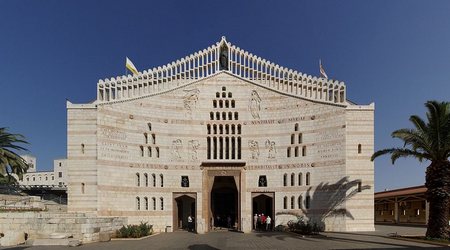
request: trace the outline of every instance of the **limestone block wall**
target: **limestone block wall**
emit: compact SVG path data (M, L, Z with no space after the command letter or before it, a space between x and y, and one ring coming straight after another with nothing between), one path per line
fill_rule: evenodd
M57 213L35 212L9 212L0 214L0 232L9 232L26 233L29 239L49 238L49 235L53 233L59 233L71 235L76 239L80 239L84 243L94 242L99 240L99 233L107 233L111 235L115 234L116 230L127 224L126 218L110 217L109 218L95 217L80 213Z
M349 190L349 192L356 191L356 195L351 199L346 202L345 206L354 218L346 220L346 231L374 231L374 217L374 163L369 160L374 151L374 104L366 106L351 106L347 108L346 117L347 117L346 146L346 176L349 176L350 181L356 180L359 182Z
M67 105L67 157L67 166L69 179L68 192L68 212L75 212L81 211L86 212L97 212L97 172L98 170L96 161L97 157L97 138L96 134L97 128L97 114L95 105L73 105L68 102Z

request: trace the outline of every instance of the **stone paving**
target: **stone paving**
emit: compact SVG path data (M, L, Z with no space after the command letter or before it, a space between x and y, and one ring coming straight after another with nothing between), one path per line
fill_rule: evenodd
M402 227L398 226L376 225L376 232L334 233L324 233L320 236L308 237L287 233L273 232L258 232L247 234L226 231L214 232L202 235L185 232L164 233L141 240L124 240L101 243L94 243L83 245L75 249L110 250L167 249L202 249L206 250L223 249L418 249L439 248L439 247L431 245L387 238L385 236L390 233L394 233L414 235L425 233L425 228L419 227ZM46 246L36 247L18 246L20 247L6 248L12 250L50 250L69 249L69 247Z

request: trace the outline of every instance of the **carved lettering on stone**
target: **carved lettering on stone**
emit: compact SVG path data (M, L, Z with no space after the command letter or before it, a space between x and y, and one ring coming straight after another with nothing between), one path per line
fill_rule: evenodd
M251 158L254 159L258 159L260 154L258 141L254 140L249 140L248 143L249 148L251 152Z
M200 145L198 141L199 140L190 140L188 143L188 144L190 159L194 161L198 159L198 152L197 152Z
M174 160L180 160L182 158L180 153L182 149L183 145L182 146L182 141L181 139L177 139L172 141L172 155Z
M256 119L260 119L260 113L259 115L261 108L261 99L259 95L256 90L252 90L251 95L251 97L249 103L249 109L253 118Z
M198 97L200 92L200 90L196 88L194 89L184 90L185 92L183 99L184 108L186 109L187 113L187 115L191 116L193 111L196 107L198 101Z
M265 146L268 151L268 158L272 159L276 157L276 152L277 154L276 148L275 141L270 141L272 140L267 139L265 143Z

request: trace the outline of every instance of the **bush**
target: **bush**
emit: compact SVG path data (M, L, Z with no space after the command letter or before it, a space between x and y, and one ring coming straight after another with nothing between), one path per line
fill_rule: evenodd
M307 235L316 234L323 231L323 229L320 225L315 222L310 222L312 221L306 220L303 216L299 216L296 221L290 220L287 224L289 231Z
M149 235L151 235L153 231L152 229L152 225L148 225L147 221L146 223L142 222L138 225L131 225L123 226L118 230L116 232L117 237L120 238L138 238L143 237Z

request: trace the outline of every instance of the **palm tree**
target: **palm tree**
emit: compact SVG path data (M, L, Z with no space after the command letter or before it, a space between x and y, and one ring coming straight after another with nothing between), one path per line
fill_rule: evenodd
M7 128L2 127L4 128L0 128L0 177L8 182L16 181L14 177L10 174L16 174L21 180L23 175L28 170L28 165L24 159L14 151L21 150L27 151L26 149L16 144L19 143L28 144L25 140L24 136L17 134L12 134L7 131Z
M391 154L392 165L399 157L413 157L417 159L421 162L424 160L431 162L426 171L426 181L425 186L427 187L426 198L430 205L428 225L426 235L427 237L432 238L449 239L449 227L450 185L450 164L449 160L450 152L450 102L427 101L425 105L427 109L427 121L422 120L419 116L413 115L409 119L414 125L414 129L400 129L393 132L391 137L401 139L404 143L403 147L380 150L374 153L371 159L372 161L377 157L386 154Z

